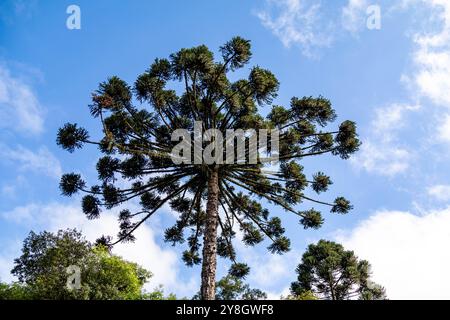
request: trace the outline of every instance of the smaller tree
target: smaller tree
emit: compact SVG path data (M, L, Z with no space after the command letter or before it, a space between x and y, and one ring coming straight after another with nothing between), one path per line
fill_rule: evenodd
M216 284L216 300L263 300L267 299L267 294L259 289L250 288L249 284L245 283L241 278L231 275L227 275L219 280Z
M17 283L8 284L6 283L0 282L0 300L29 300L33 299L33 295L28 286Z
M379 300L386 299L385 289L379 285L370 280L370 265L368 261L358 259L354 252L345 250L343 246L337 243L325 240L321 240L316 244L311 244L303 255L302 260L296 270L298 277L297 281L291 284L291 293L296 296L301 296L308 292L312 293L316 297L320 299L335 300L347 300L351 299L372 300Z
M304 300L309 301L318 300L318 298L310 291L304 291L298 295L296 294L291 294L286 296L281 296L281 300L290 300L294 301L295 300L300 301Z
M39 234L31 232L24 242L21 256L15 260L15 265L11 273L19 279L18 283L0 285L0 299L48 299L52 300L69 299L117 300L146 299L163 299L163 292L160 288L154 292L148 293L143 290L143 285L151 278L151 273L135 263L129 262L118 256L111 254L105 246L92 244L85 239L79 231L68 229L57 233L43 232ZM81 272L81 287L76 289L67 288L68 275L66 269L72 265L79 267Z
M166 296L162 285L157 286L152 292L147 292L143 294L142 299L145 300L177 300L177 296L175 294L171 293L170 294ZM180 298L180 300L186 300L186 298Z
M216 282L215 287L216 288L215 295L215 300L263 300L267 299L267 294L259 289L252 288L246 283L243 281L248 273L248 267L243 264L238 264L229 269L229 273L218 281ZM201 292L198 292L193 298L193 300L201 300Z

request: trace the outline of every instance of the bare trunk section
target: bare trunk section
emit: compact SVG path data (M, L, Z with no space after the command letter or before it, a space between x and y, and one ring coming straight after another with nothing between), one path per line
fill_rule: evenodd
M201 278L202 283L201 288L202 300L215 300L215 294L216 269L217 239L218 217L219 194L218 175L217 167L211 171L208 181L208 197L206 211L206 222L203 247L203 256Z

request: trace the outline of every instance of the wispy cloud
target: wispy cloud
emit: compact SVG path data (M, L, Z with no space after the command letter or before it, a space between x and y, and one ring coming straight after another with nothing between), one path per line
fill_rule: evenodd
M331 5L325 1L299 0L265 0L263 8L257 11L256 14L263 26L272 32L283 44L287 48L294 46L300 47L301 51L305 56L314 58L320 55L321 49L329 47L338 40L349 34L355 35L367 28L367 19L369 18L368 9L372 3L367 0L349 0L341 2L336 2Z
M402 0L394 3L390 2L383 2L386 11L393 15L403 10L419 10L426 13L420 23L416 22L409 27L408 33L413 44L409 68L400 77L409 91L409 97L404 102L389 107L390 111L385 108L376 110L371 132L359 156L354 163L358 166L362 167L369 171L392 176L406 171L409 167L415 150L422 148L428 149L437 142L450 142L450 2L443 0ZM396 139L399 129L405 126L404 117L407 113L418 109L408 101L418 101L424 112L423 124L429 131L424 138L426 145L420 145L420 141L414 141L414 146L410 145L411 139L406 140L402 143ZM363 0L349 0L348 6L356 16Z
M447 113L442 117L438 124L437 131L437 137L440 141L448 143L450 143L450 113Z
M31 17L36 8L38 0L2 0L0 4L0 22L3 21L9 24L13 24L16 19L17 21L17 16L24 17L28 18Z
M406 118L408 113L419 110L421 106L394 103L387 106L375 109L374 117L368 131L369 133L365 138L360 152L351 160L353 165L358 168L363 169L369 172L392 177L400 173L403 173L409 169L412 160L414 156L414 152L399 142L398 136L399 130L406 125Z
M44 109L30 86L19 78L12 75L8 69L0 64L0 128L6 128L20 133L31 134L40 134L44 129Z
M23 172L31 172L45 175L51 178L59 179L62 174L62 169L59 160L45 147L40 147L37 151L33 151L24 147L19 146L14 149L0 143L0 161L7 165L12 163L16 169Z
M423 5L427 6L431 9L429 19L434 22L440 22L436 28L436 24L431 24L431 27L424 30L420 30L415 33L413 39L417 47L414 53L415 72L411 75L412 79L422 95L431 99L435 104L450 107L450 2L443 0L430 0L428 1L423 1ZM411 0L406 3L416 3L417 1Z
M260 20L263 26L270 30L286 47L290 47L294 45L299 46L304 54L308 56L314 56L316 48L327 47L332 43L332 38L331 33L332 29L330 23L322 15L320 3L310 1L290 0L282 0L278 1L270 0L266 0L264 9L257 11L256 15Z
M395 139L395 133L397 132L406 125L406 116L409 112L418 111L421 107L418 105L403 104L393 103L385 107L377 108L375 111L375 117L372 123L372 127L376 135L380 136L383 141L387 142L391 141Z
M342 8L341 18L342 22L342 27L346 30L354 34L362 30L366 25L366 12L369 5L367 0L349 0L346 6Z
M368 172L391 177L404 172L410 167L412 156L411 152L404 148L389 144L380 145L367 140L362 145L359 155L353 158L352 163L358 168L362 168Z
M0 281L5 282L11 282L15 280L10 272L14 266L14 259L17 257L20 250L21 241L17 239L15 240L7 240L5 239L0 247Z
M440 201L450 201L450 185L435 185L433 186L428 188L428 195Z
M403 0L403 9L407 9L414 5L419 5L428 12L428 16L425 20L425 27L418 28L413 34L413 39L415 46L412 56L413 60L412 70L404 75L412 89L413 94L424 100L430 101L429 111L439 113L438 121L433 121L433 126L434 134L441 142L450 142L450 2L445 0Z

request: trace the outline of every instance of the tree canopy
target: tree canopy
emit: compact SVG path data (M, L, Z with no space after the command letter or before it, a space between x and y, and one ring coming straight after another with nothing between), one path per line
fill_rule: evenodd
M267 294L259 289L251 288L248 284L244 283L242 279L231 275L227 275L219 280L216 285L216 300L262 300L267 299Z
M294 296L301 296L307 293L311 293L315 296L321 299L338 300L357 299L366 300L377 300L386 299L384 288L370 280L370 265L368 261L358 259L354 252L345 250L343 246L337 243L325 240L321 240L316 244L311 244L303 255L301 263L297 266L298 279L291 284L291 291Z
M86 240L78 230L61 230L56 234L45 232L37 234L32 231L24 241L21 256L14 261L15 265L12 272L20 281L12 284L0 284L0 299L48 299L52 300L73 299L107 300L112 299L164 299L162 288L149 293L143 290L143 286L151 278L151 273L135 263L129 262L116 255L111 254L106 247L93 245ZM66 271L69 266L77 266L80 271L80 288L67 288L68 277L73 273Z

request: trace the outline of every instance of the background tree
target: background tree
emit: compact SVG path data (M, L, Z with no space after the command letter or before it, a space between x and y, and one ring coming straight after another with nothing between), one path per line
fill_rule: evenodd
M343 246L337 243L325 240L321 240L316 244L311 244L302 257L302 261L297 268L298 280L291 284L291 291L294 296L300 296L305 294L305 292L311 292L320 299L339 300L355 299L370 300L379 300L386 299L384 288L376 284L370 280L370 265L368 261L364 260L359 260L355 255L353 251L346 251Z
M18 277L19 282L8 285L3 283L0 287L0 299L94 299L98 300L115 299L158 299L163 298L163 292L160 287L154 292L148 293L143 290L143 285L151 278L151 273L138 265L124 260L120 256L112 255L103 245L95 246L85 240L81 233L75 230L65 230L57 233L43 232L39 234L31 232L24 242L21 256L15 260L15 264L12 274ZM66 270L69 265L79 266L81 273L81 288L69 290L66 286L68 275Z
M231 275L227 275L221 279L216 283L216 300L263 300L267 299L267 294L259 289L250 288L248 284L244 283L242 279Z
M249 284L244 282L244 278L236 276L231 274L228 274L215 283L216 291L215 300L263 300L267 299L267 294L259 289L250 288ZM193 300L197 300L201 299L201 292L193 297Z
M32 300L33 298L33 294L29 287L27 285L23 285L19 283L15 283L9 284L1 282L0 283L0 300Z
M326 192L332 180L325 173L318 172L308 179L305 175L303 166L299 163L302 159L328 153L346 159L360 146L354 122L345 121L336 129L327 131L326 126L337 118L329 100L322 97L292 98L288 108L272 104L280 83L270 71L257 66L250 68L248 78L230 82L228 75L245 66L251 58L250 42L237 36L220 48L221 61L214 60L213 53L204 45L178 51L166 59L156 59L144 73L139 76L132 87L115 76L100 84L98 90L92 94L91 114L101 122L102 135L92 140L87 130L72 123L65 124L58 132L57 143L70 153L86 144L96 145L102 154L97 163L99 184L88 187L80 174L72 173L63 175L60 185L63 194L69 196L81 191L86 194L82 200L82 208L89 219L97 218L103 209L110 209L134 199L139 200L141 208L135 212L122 210L119 216L120 232L115 240L107 244L112 245L122 241L132 241L135 230L167 203L180 215L177 222L165 232L165 240L173 244L187 242L187 248L182 257L188 266L202 263L201 290L203 299L215 299L216 254L230 259L236 272L248 272L248 267L237 262L233 242L236 225L244 234L243 241L248 245L259 244L266 237L272 242L267 249L274 254L289 251L290 241L285 236L280 217L269 215L269 211L261 205L261 198L285 211L297 215L305 228L319 228L325 220L316 208L296 209L296 205L306 201L318 206L329 207L332 213L344 214L352 208L349 202L341 196L330 202L316 200L304 194L307 186L317 193ZM268 129L270 138L277 128L280 134L279 162L276 170L268 170L267 163L273 155L272 145L258 145L261 152L255 164L250 164L249 135L234 139L244 141L246 161L229 164L216 163L207 164L194 148L182 157L200 159L198 163L174 163L170 155L179 141L171 141L171 133L176 129L193 129L196 121L201 122L204 138L199 147L214 146L204 151L213 157L227 157L226 152L219 150L220 142L217 136L205 130L216 129L225 136L228 129ZM260 109L271 105L271 110L266 119L259 114ZM238 155L230 152L227 156L236 160ZM194 140L200 137L191 135Z
M318 298L311 292L313 291L303 291L299 294L290 294L285 297L283 296L281 296L281 300L294 300L301 301L305 300L307 301L314 300L318 300Z

